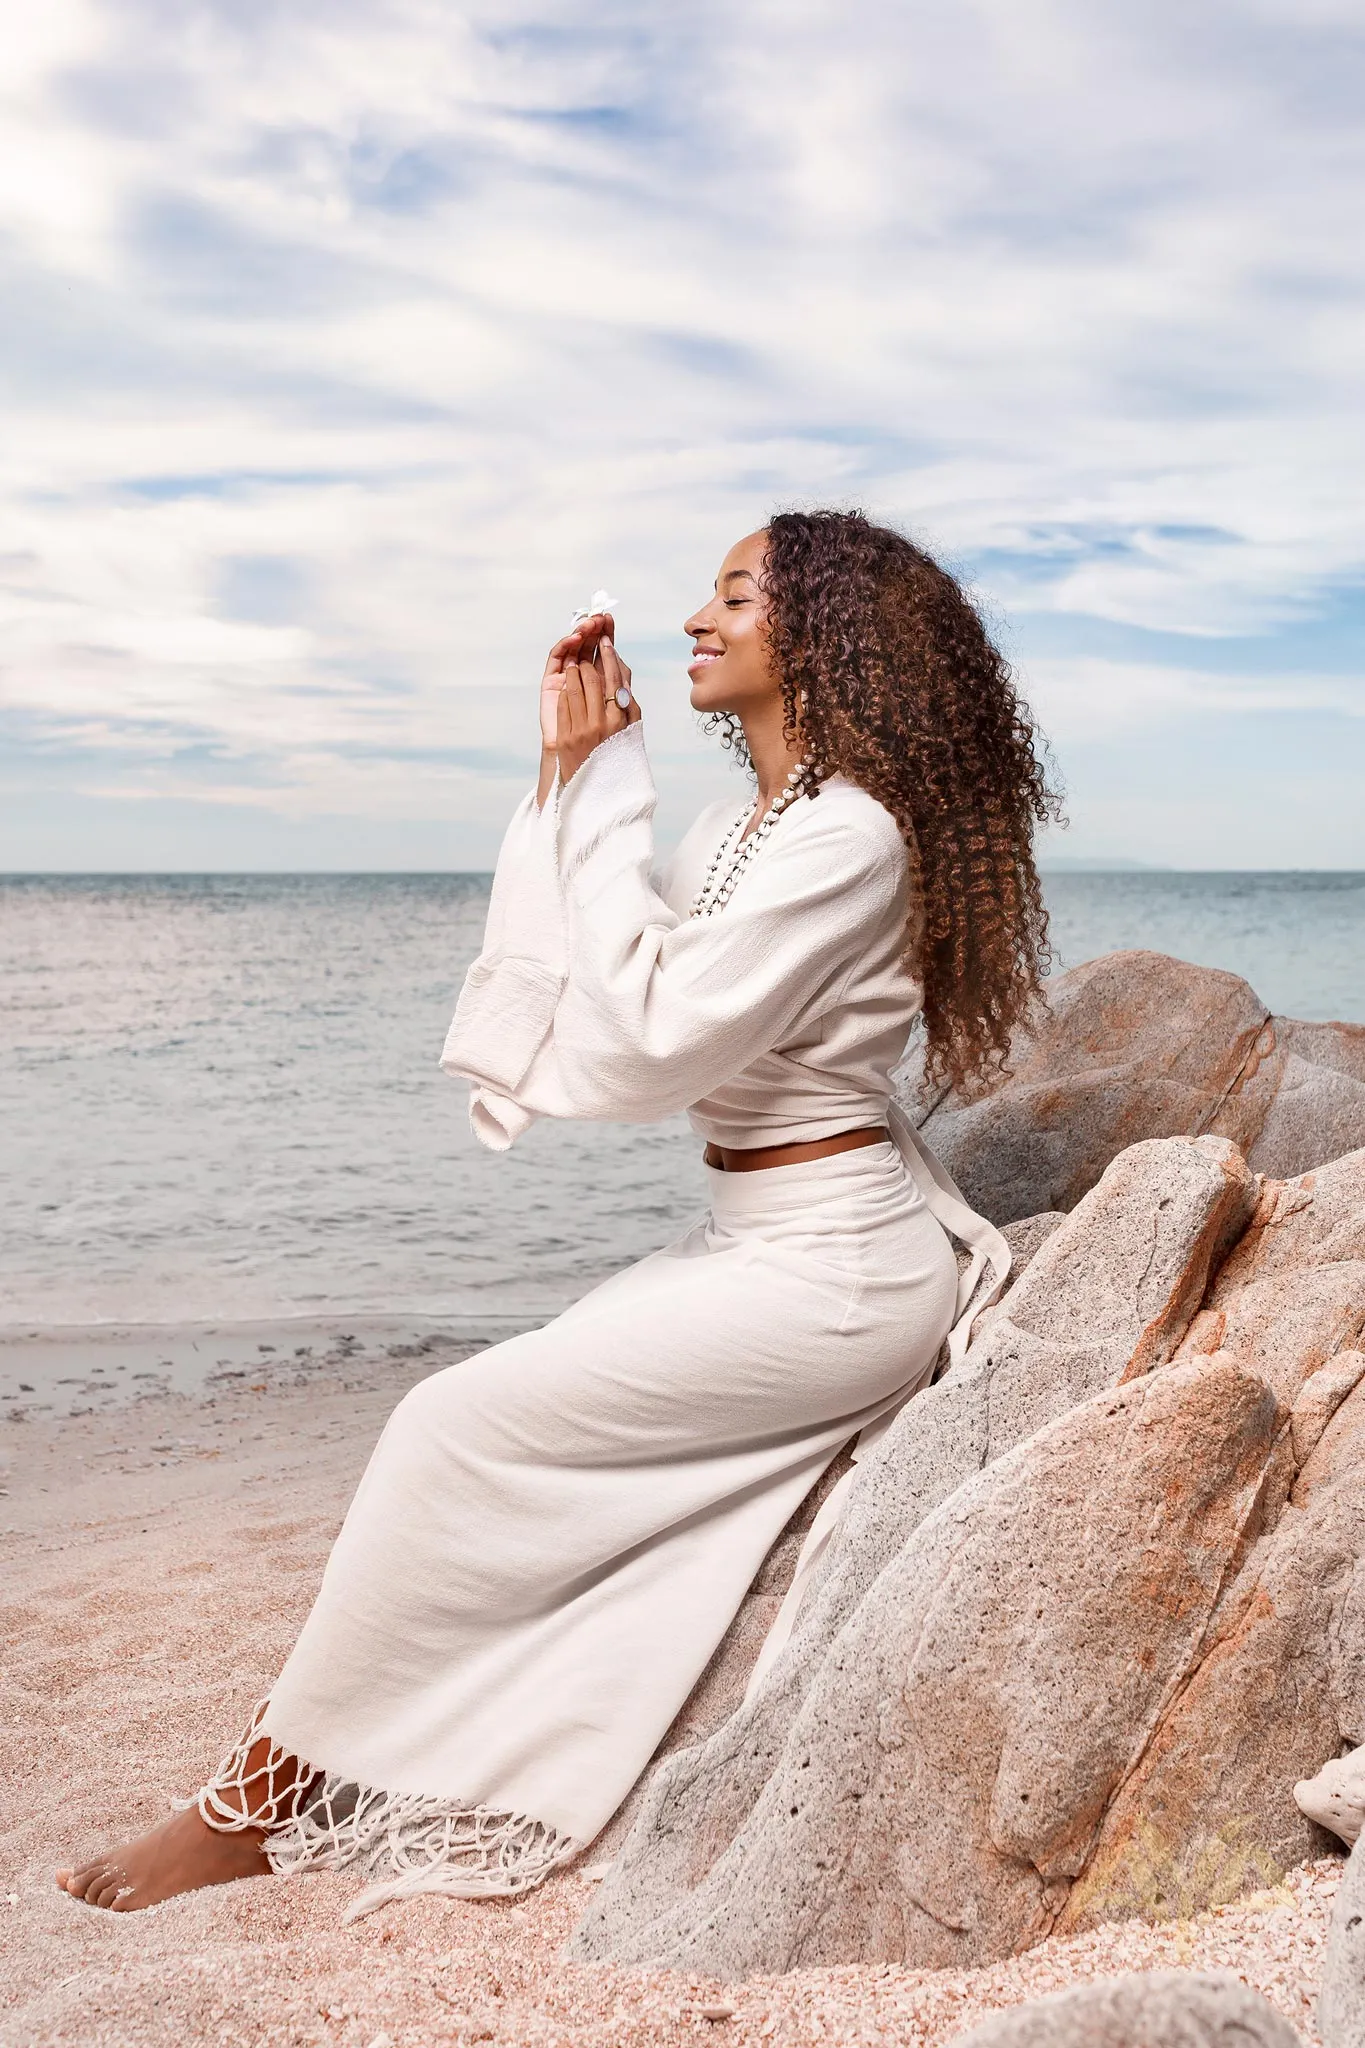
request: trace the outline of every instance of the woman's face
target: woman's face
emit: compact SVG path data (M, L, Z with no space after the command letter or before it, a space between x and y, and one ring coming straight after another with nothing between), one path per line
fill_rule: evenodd
M781 696L768 638L766 603L760 587L766 555L766 533L760 530L735 543L722 562L713 597L687 620L683 630L695 639L694 653L687 672L692 680L690 699L693 708L704 713L731 712L742 716Z

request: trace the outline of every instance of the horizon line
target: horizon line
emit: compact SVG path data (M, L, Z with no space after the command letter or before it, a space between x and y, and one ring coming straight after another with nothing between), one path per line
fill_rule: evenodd
M303 879L324 878L345 879L418 878L491 879L494 868L365 867L280 867L108 868L84 867L65 869L39 868L0 868L0 882L38 880L106 880ZM1136 878L1195 874L1341 876L1365 878L1365 867L1296 867L1180 866L1128 860L1077 857L1061 862L1040 861L1039 875L1122 875Z

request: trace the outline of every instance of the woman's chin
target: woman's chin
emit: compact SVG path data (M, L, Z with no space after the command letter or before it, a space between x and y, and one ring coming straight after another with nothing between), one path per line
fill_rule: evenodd
M704 677L692 683L689 702L694 710L705 715L734 714L734 709L727 692L714 688L708 688L708 679Z

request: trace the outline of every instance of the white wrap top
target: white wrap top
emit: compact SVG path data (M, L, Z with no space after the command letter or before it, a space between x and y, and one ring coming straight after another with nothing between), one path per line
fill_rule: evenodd
M684 1109L701 1137L737 1149L817 1139L888 1121L892 1070L901 1059L922 992L904 964L908 858L896 822L870 794L837 776L786 809L722 910L692 919L688 909L741 802L728 799L702 812L658 881L653 877L655 789L638 723L605 741L542 809L528 796L507 829L495 876L483 948L466 979L440 1064L472 1082L471 1121L482 1143L503 1150L538 1116L644 1122Z

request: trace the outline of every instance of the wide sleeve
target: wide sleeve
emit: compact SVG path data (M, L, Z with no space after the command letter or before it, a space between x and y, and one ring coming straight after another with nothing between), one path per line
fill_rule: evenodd
M481 952L467 972L441 1059L443 1069L505 1094L514 1092L550 1027L566 977L565 915L555 847L557 824L553 799L542 809L529 794L509 824L496 865Z
M671 910L651 881L655 794L637 724L602 744L530 826L495 939L470 974L441 1064L475 1083L470 1117L482 1142L502 1150L537 1116L642 1121L663 1117L703 1097L781 1042L798 1020L835 1001L871 933L903 899L905 869L889 819L887 836L860 829L834 803L802 802L779 823L722 912L688 919Z

